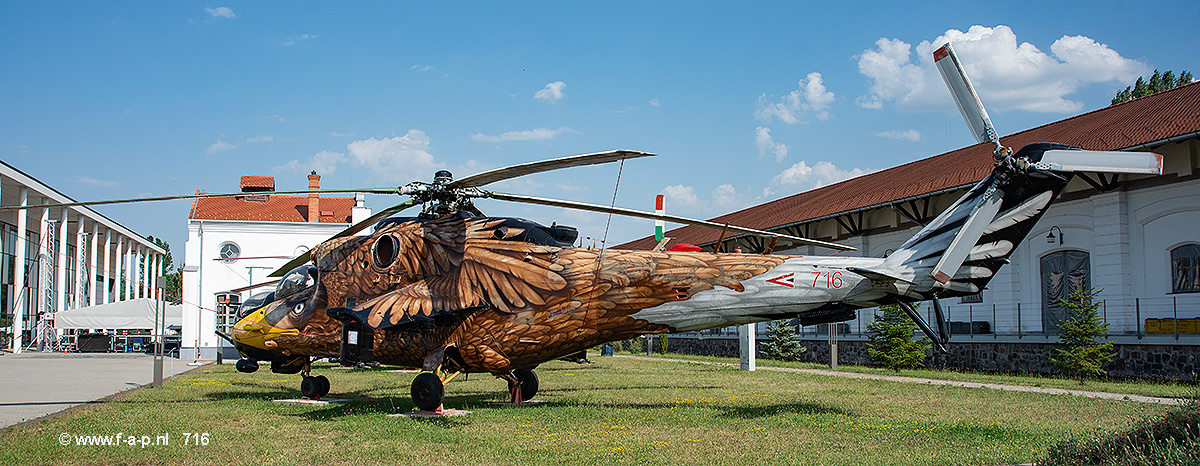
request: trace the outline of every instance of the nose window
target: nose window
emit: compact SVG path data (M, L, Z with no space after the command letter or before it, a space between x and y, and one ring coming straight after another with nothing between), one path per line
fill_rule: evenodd
M290 296L315 284L316 282L316 267L312 265L302 265L290 271L282 278L277 286L275 293L275 299L281 299Z

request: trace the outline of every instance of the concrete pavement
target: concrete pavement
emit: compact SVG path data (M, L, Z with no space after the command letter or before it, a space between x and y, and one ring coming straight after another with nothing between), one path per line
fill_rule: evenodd
M37 418L81 404L90 403L126 390L153 383L153 356L134 353L49 353L27 352L22 354L0 353L0 428ZM164 357L163 374L164 378L195 368L186 364L191 361Z

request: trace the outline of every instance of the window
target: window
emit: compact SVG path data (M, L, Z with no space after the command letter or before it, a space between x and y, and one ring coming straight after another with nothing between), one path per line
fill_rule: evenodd
M240 249L237 244L231 242L227 242L220 245L219 254L220 259L228 262L232 262L240 256Z
M240 305L240 294L222 293L216 295L216 329L226 334L231 334L234 325L237 321L237 312Z
M1176 248L1171 251L1172 281L1172 292L1179 293L1200 292L1200 244L1188 244Z

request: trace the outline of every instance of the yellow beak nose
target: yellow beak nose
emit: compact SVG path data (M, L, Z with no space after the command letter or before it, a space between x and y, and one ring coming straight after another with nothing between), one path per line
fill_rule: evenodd
M282 335L295 335L300 333L297 329L282 329L266 323L266 312L268 307L263 307L251 313L236 323L233 330L233 337L236 342L260 349L273 350L277 345L273 339Z

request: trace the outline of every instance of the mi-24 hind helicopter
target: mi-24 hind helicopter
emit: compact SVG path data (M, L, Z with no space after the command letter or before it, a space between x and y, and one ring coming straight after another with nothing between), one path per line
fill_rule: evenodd
M852 320L857 309L897 303L943 352L948 330L937 299L979 293L1005 262L1077 171L1161 175L1162 157L1153 153L1087 151L1056 143L1032 143L1015 152L1003 146L949 43L933 53L936 64L977 141L994 145L994 171L886 258L799 256L575 248L576 231L571 227L541 225L521 219L481 216L470 199L487 198L613 213L723 228L713 223L578 203L484 191L478 187L494 180L572 164L571 160L631 158L650 154L614 152L504 169L456 181L441 172L432 184L413 183L400 190L413 199L378 214L371 223L419 203L425 207L417 217L379 220L370 236L352 236L367 225L359 225L317 247L276 273L284 275L271 299L259 308L247 307L231 339L246 358L238 367L257 368L256 360L270 360L274 371L305 372L302 393L318 397L329 389L326 378L307 376L311 358L337 357L344 363L371 362L421 368L410 389L415 405L430 411L442 405L445 383L461 373L489 373L508 381L513 403L532 398L539 384L533 371L539 364L607 342L652 333L684 332L794 317L806 325ZM936 331L912 306L921 300L935 303ZM849 247L788 236L786 240L840 249ZM785 236L729 226L738 233L780 237Z
M441 407L445 384L461 373L489 373L507 381L513 403L533 398L539 384L533 371L539 364L608 342L645 334L683 332L791 318L807 325L851 320L858 309L897 303L943 352L948 332L938 299L974 294L984 288L1077 171L1161 175L1162 157L1153 153L1088 151L1056 143L1034 143L1015 151L1003 146L950 45L934 51L935 62L977 141L994 145L994 171L886 258L770 255L732 253L640 251L575 247L576 229L515 218L483 216L471 200L485 198L611 213L697 225L844 250L853 247L674 216L483 190L485 184L531 173L654 155L629 150L592 154L503 168L455 181L448 172L438 172L432 183L415 182L400 188L321 191L399 193L411 199L383 211L324 242L271 275L282 277L274 292L246 301L230 339L243 357L236 366L245 373L257 370L259 361L269 361L274 372L302 374L301 393L312 398L329 392L328 378L310 375L311 360L336 357L344 364L374 363L421 368L410 388L415 406L426 411ZM912 306L922 301L933 301L936 330ZM389 217L418 204L423 207L416 217ZM355 236L373 225L370 236Z

